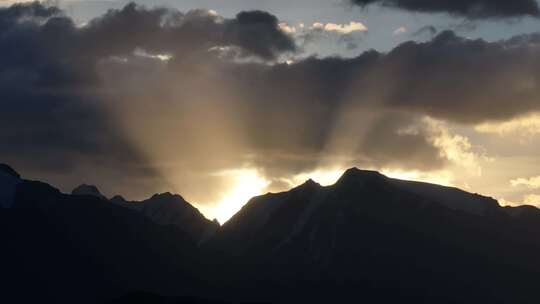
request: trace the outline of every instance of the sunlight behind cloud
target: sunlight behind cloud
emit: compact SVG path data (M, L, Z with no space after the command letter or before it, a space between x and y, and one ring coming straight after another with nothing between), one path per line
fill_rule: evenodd
M446 123L426 116L423 120L431 134L431 140L434 146L440 150L440 156L445 159L451 162L456 166L464 168L469 172L478 177L482 176L482 161L494 161L494 159L489 157L482 151L477 151L468 137L458 134L452 132Z
M5 6L10 6L17 3L26 3L35 1L33 0L0 0L0 7Z
M530 137L540 134L540 113L533 113L528 115L527 115L513 119L508 121L496 123L497 122L491 122L480 124L475 126L475 130L480 133L495 134L502 136L517 136L522 139L530 140Z
M221 200L218 202L214 212L216 219L222 224L226 222L248 202L252 197L263 194L265 189L269 185L269 181L262 177L256 169L236 169L232 170L228 170L217 173L216 175L228 177L234 181L234 186L222 196Z
M531 189L539 189L540 187L540 176L534 176L536 177L526 178L518 178L510 181L510 182L513 187L521 186L525 186Z
M324 25L320 23L315 23L313 27L317 26L322 28L326 31L331 32L337 32L343 34L347 34L358 31L363 32L368 30L368 29L365 25L360 22L356 22L352 21L348 24L344 24L328 23Z

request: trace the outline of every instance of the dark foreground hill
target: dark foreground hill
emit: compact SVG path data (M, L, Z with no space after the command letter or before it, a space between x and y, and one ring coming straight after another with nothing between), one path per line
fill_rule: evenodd
M274 301L305 300L319 302L354 299L363 299L370 303L398 303L403 302L424 303L534 303L540 296L536 292L540 270L540 238L540 218L535 208L516 215L499 206L493 199L464 192L457 189L390 179L376 172L352 169L347 171L334 186L324 187L310 181L288 192L261 196L252 200L224 226L214 240L216 250L228 249L233 261L249 264L251 282L261 280L271 287L262 293L260 285L253 287L258 293L271 294ZM278 295L271 290L281 290Z
M124 207L138 212L155 223L164 226L173 226L182 231L197 243L198 243L208 238L219 229L219 225L216 220L212 221L205 218L197 209L178 194L164 193L160 194L156 194L146 200L140 201L127 201L122 196L117 195L110 199L110 202L116 205ZM72 191L72 195L79 196L88 196L104 200L108 200L99 190L96 186L83 184L77 187Z
M196 241L180 227L159 225L138 212L119 206L101 198L90 195L67 195L44 183L22 180L15 185L15 196L10 208L0 208L0 267L3 279L0 288L0 303L101 303L135 290L151 291L166 294L191 294L200 292L194 290L204 285L204 278L198 276L204 273L204 257L200 256Z
M537 288L540 279L540 211L534 207L503 208L493 199L447 187L390 179L376 172L349 169L334 186L323 187L312 181L286 192L255 197L236 215L215 233L205 235L203 241L192 233L206 229L183 229L182 216L174 217L174 223L159 221L171 217L159 207L154 220L149 214L121 206L128 203L117 198L110 201L93 195L66 195L46 184L22 180L8 169L0 172L2 206L8 206L0 210L1 236L3 244L1 254L2 272L7 283L2 284L0 298L17 297L21 299L60 303L93 303L113 300L117 303L241 303L254 302L279 303L539 303L540 297ZM161 196L165 206L180 200L178 195ZM184 226L190 227L194 217L190 215ZM212 228L212 222L195 220L198 226L205 222ZM182 203L179 210L193 210Z

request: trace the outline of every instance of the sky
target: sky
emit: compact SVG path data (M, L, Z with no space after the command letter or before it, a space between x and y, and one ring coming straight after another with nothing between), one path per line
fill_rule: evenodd
M540 8L536 0L461 0L449 1L367 0L323 0L271 1L256 0L100 1L17 2L2 0L0 4L0 161L10 164L26 177L46 181L66 192L83 183L96 184L108 197L118 194L137 201L158 192L176 192L197 206L207 217L225 221L254 195L287 190L311 178L323 184L331 184L349 167L378 170L391 177L434 182L497 198L502 205L540 204Z

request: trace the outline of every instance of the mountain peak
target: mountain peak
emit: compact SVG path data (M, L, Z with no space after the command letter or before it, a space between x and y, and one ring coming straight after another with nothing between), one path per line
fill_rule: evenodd
M315 182L312 178L308 179L308 180L292 189L290 190L293 191L309 191L322 187L319 183Z
M186 201L185 200L182 196L178 194L174 194L170 192L165 192L163 193L157 193L152 196L149 200L170 200L177 199L182 201Z
M16 178L20 178L20 175L12 168L9 165L5 164L0 164L0 172L6 173L7 174Z
M106 199L106 198L99 190L95 185L82 184L74 189L73 190L71 194L74 195L81 195L94 196L99 198Z
M385 176L380 173L376 171L368 170L362 170L357 168L356 166L345 171L344 173L339 179L337 183L342 183L354 181L354 182L361 181L371 180L385 178Z
M311 178L309 179L300 186L303 187L301 186L305 187L316 187L320 186L320 184L316 182L312 179Z
M116 195L109 200L112 202L118 204L122 204L127 202L125 198L120 195Z

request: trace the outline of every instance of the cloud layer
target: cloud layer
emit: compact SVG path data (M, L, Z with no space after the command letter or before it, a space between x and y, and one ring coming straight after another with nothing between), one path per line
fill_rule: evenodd
M531 16L538 17L540 14L540 9L536 0L435 0L350 0L355 4L359 5L363 7L373 4L377 4L382 6L398 8L414 12L435 13L445 13L453 15L466 17L472 19L501 18Z
M275 186L285 177L291 177L328 165L358 166L407 170L440 170L450 163L476 161L477 156L467 138L451 134L438 124L426 123L426 117L463 125L473 125L507 120L540 110L540 34L530 34L495 42L465 39L450 31L443 32L426 42L407 42L386 53L369 51L352 58L304 58L288 64L279 62L298 51L295 42L278 18L266 12L243 12L230 20L204 10L185 12L160 8L150 9L130 4L119 10L113 10L83 26L77 25L56 8L34 3L0 9L0 126L1 158L23 172L35 172L62 184L102 181L105 193L119 192L138 198L151 191L172 190L186 194L188 199L206 202L219 200L219 190L228 188L228 180L215 172L253 166ZM348 32L358 24L324 26L330 30Z
M243 12L233 19L226 19L203 10L184 13L174 10L158 8L151 10L131 3L120 10L113 10L81 27L74 24L61 10L34 2L0 9L0 107L0 139L3 147L0 153L3 160L17 165L23 171L52 176L85 176L96 179L100 175L119 176L128 175L153 180L152 188L158 184L168 186L160 177L159 173L140 150L134 148L125 132L118 125L120 119L109 110L125 101L117 99L151 88L145 84L139 88L128 88L135 80L146 76L147 69L157 69L164 64L153 55L174 54L176 59L174 65L178 69L196 64L202 60L217 60L210 50L214 47L225 47L235 51L228 54L236 59L251 58L268 61L274 60L283 53L294 52L296 47L292 39L278 28L276 17L264 12ZM105 79L120 69L126 73L114 80L118 87L109 86ZM111 168L117 175L106 172L88 174L94 168ZM184 78L189 78L189 71L184 71ZM75 181L59 180L69 185ZM120 87L121 79L127 87Z

